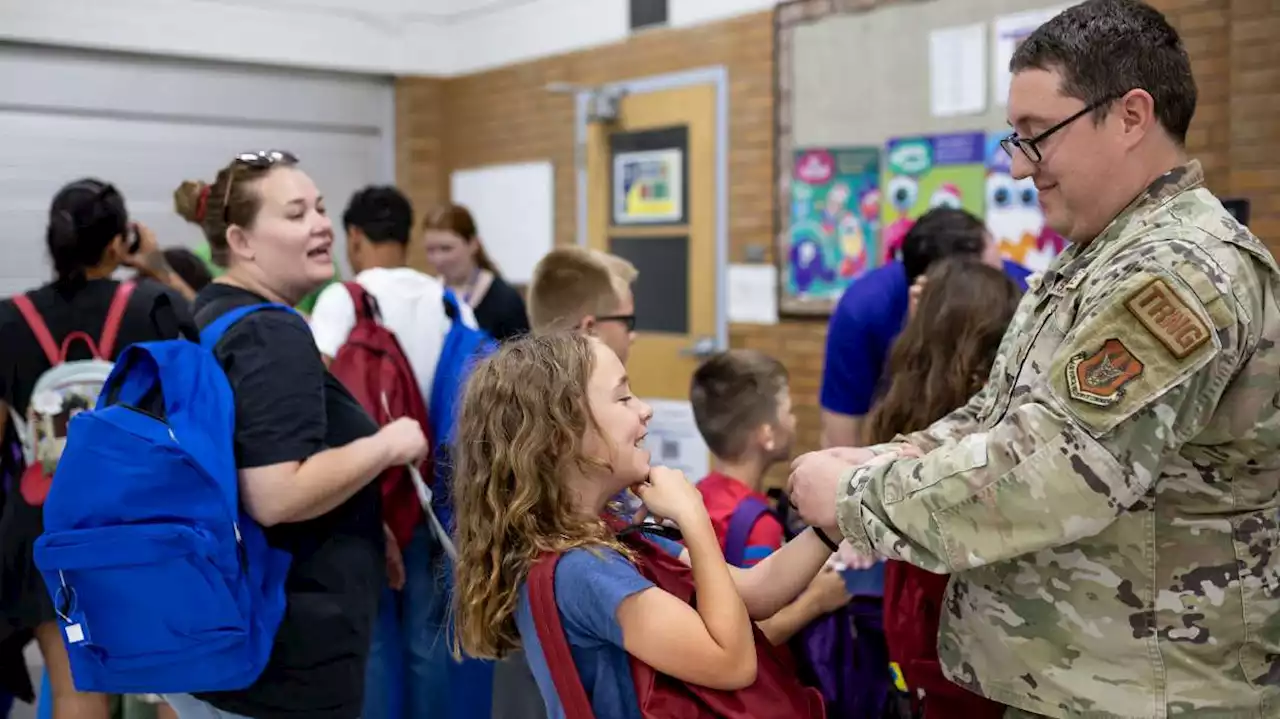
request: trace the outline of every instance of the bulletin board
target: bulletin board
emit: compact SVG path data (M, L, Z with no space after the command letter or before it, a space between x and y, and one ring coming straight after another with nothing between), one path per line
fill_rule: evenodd
M778 6L775 16L776 66L776 120L777 258L780 312L795 315L829 315L836 299L799 296L786 279L793 275L793 225L797 157L831 148L880 147L883 172L879 189L882 208L892 209L892 192L902 193L903 179L890 187L900 166L889 155L903 145L969 146L974 156L961 182L944 172L929 180L919 178L905 195L917 214L931 197L967 209L979 208L1008 258L1036 264L1044 259L1028 249L1045 243L1042 217L1037 228L1035 196L1026 194L1029 181L1013 182L997 139L1009 133L1003 97L1006 86L996 75L1000 17L1050 15L1063 6L1060 0L798 0ZM935 116L930 93L931 69L930 46L934 31L978 25L984 26L984 89L981 110L946 116ZM900 217L881 211L879 245L892 251L889 229L901 233ZM994 206L1000 209L990 218L986 211ZM868 267L885 260L871 257ZM1029 199L1034 212L1024 212Z

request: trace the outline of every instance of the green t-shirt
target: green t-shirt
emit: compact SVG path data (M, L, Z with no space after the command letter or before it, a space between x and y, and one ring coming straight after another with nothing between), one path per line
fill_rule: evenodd
M310 316L321 292L333 283L340 281L340 277L335 266L335 275L322 286L305 297L297 304L296 309ZM226 271L211 260L211 249L207 241L198 244L193 250L194 254L203 261L214 278L221 276Z

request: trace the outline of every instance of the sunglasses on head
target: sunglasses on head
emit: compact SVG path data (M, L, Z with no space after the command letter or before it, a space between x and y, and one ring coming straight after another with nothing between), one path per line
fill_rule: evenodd
M229 202L234 181L234 173L238 167L247 167L255 169L267 169L277 165L290 166L298 163L298 159L293 153L283 150L261 150L239 153L233 159L223 200L222 211L224 223L230 224L229 213Z

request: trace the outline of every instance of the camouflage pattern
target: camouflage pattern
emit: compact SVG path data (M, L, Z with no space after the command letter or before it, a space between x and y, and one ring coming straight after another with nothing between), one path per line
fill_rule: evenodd
M1065 251L1026 294L1004 339L986 388L965 407L906 440L930 452L922 458L875 462L851 471L840 485L840 528L854 546L941 573L952 573L938 647L947 676L963 687L1012 707L1010 716L1162 718L1167 717L1280 717L1280 535L1276 526L1280 486L1280 272L1269 252L1204 189L1201 168L1195 161L1161 177L1092 242Z

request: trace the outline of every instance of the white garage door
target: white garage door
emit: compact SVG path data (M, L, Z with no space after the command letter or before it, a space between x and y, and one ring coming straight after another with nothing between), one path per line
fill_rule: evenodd
M192 245L200 240L198 228L183 221L172 210L172 191L183 179L213 180L214 173L239 151L274 147L294 152L325 194L329 210L336 222L352 193L367 183L394 181L394 95L390 78L251 67L0 44L0 297L47 283L52 274L44 241L49 205L55 192L66 183L89 175L114 183L124 194L131 216L155 228L162 246Z

